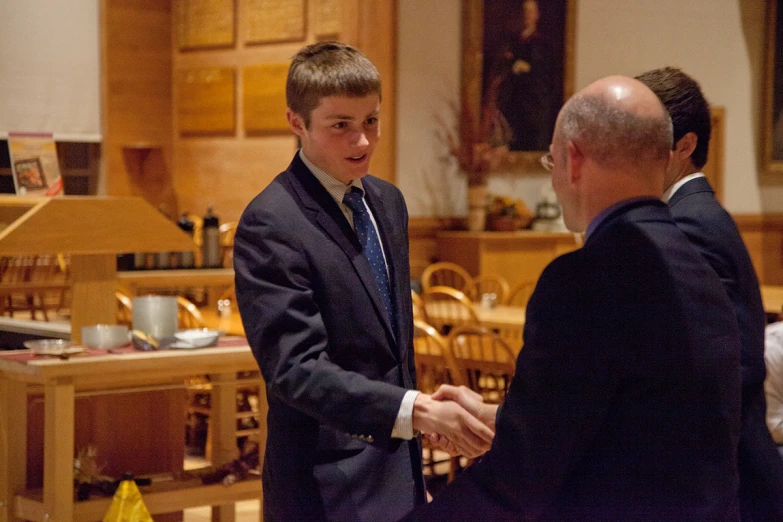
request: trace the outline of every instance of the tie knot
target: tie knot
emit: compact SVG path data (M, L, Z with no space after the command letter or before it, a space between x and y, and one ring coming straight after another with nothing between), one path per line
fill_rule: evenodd
M350 191L346 192L343 199L343 203L354 213L360 214L365 212L365 206L363 200L363 194L361 190L356 187L352 187Z

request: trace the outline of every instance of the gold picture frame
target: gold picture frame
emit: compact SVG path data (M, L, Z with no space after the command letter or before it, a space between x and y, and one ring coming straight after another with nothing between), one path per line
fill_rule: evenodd
M539 170L538 159L547 152L558 111L574 91L575 35L577 0L462 0L462 69L461 96L474 121L478 121L489 91L513 133L507 170L518 171ZM533 7L525 4L535 4L539 15L535 23L530 24L531 16L523 11ZM547 107L541 111L523 111L524 102ZM517 96L513 94L527 91L534 95ZM526 81L526 77L534 77L534 82ZM531 60L523 55L531 52ZM533 31L524 31L531 26Z
M764 79L762 146L762 178L768 182L783 183L783 0L767 0L766 49Z

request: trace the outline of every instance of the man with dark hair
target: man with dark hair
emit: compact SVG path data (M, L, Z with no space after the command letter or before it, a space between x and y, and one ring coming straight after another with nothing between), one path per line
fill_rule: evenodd
M701 170L707 159L711 127L710 108L697 82L677 68L667 67L640 74L637 78L648 86L659 98L670 114L673 124L674 143L672 159L667 170L664 197L678 226L718 274L733 305L740 330L742 345L742 425L738 451L738 465L740 480L740 508L743 522L783 521L783 461L779 458L765 422L766 406L764 391L765 368L764 355L764 335L765 317L758 280L745 245L732 218L716 199L712 188Z
M417 509L409 520L642 521L738 521L736 447L739 435L739 335L731 306L718 277L676 226L661 196L672 144L671 121L655 95L639 81L623 77L607 77L588 86L568 101L558 116L550 153L541 160L552 172L552 184L563 207L564 220L570 231L587 233L583 248L557 258L544 270L527 305L523 347L518 358L515 376L501 410L481 402L465 388L443 387L433 397L455 399L483 421L497 426L491 450L428 504Z
M302 144L288 168L274 179L244 210L236 232L234 251L237 299L248 340L265 380L268 404L267 441L263 470L264 512L265 521L394 521L425 499L417 431L442 434L470 457L487 450L494 433L455 402L438 402L416 391L408 249L406 204L398 188L366 173L380 136L381 79L374 65L356 49L338 42L323 42L304 47L292 60L286 86L288 123Z

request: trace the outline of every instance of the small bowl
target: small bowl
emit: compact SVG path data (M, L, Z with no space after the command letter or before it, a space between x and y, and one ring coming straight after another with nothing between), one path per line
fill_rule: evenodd
M24 341L23 345L37 355L45 355L60 356L65 354L76 353L84 351L82 348L74 347L72 342L68 340L58 339L40 339L38 340L32 340Z
M207 329L191 329L179 331L174 334L178 342L170 347L184 347L201 348L216 345L218 339L220 335L220 331Z
M82 343L84 347L99 348L114 348L127 345L130 341L128 327L123 325L114 325L98 324L98 325L82 327Z

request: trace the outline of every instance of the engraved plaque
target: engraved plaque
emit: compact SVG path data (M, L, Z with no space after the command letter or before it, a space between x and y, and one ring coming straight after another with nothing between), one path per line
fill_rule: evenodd
M313 33L317 36L337 36L341 32L342 24L342 0L317 0L315 7L313 26Z
M245 43L263 43L287 41L300 41L305 39L305 0L245 0L244 4Z
M176 108L178 119L178 127L180 134L229 134L234 132L235 126L235 78L234 69L230 67L221 68L203 68L185 69L177 71L176 78L177 97Z
M179 49L231 46L234 42L234 0L179 0L178 4L179 10Z
M248 133L286 132L289 128L285 114L286 108L285 88L289 63L274 63L248 67L243 70L244 112L244 126Z

